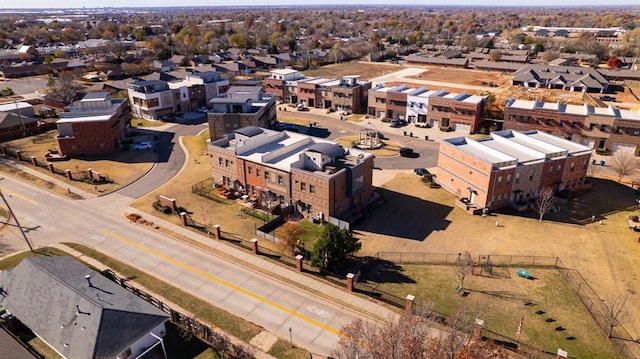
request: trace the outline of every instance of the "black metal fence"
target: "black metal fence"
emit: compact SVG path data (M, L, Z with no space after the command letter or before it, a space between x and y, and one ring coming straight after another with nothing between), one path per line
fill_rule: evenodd
M217 188L215 188L213 178L209 178L193 185L192 186L192 192L198 195L214 201L219 203L228 204L233 203L230 200L219 196L217 193Z

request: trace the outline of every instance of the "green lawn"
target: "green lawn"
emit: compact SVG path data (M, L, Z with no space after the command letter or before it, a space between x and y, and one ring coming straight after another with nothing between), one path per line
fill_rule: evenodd
M131 123L131 127L135 128L154 127L158 127L163 125L166 123L159 121L155 121L138 118L133 118L130 123Z
M557 270L534 268L529 271L538 279L528 280L515 276L515 269L495 268L501 276L492 278L472 275L466 277L464 286L467 296L456 295L455 289L459 284L456 274L457 267L451 266L423 265L400 265L391 270L378 270L375 280L369 280L368 284L377 285L379 289L402 297L412 293L416 298L416 303L431 302L437 312L449 315L462 310L476 312L478 317L485 320L485 330L483 335L497 339L516 342L515 334L521 315L526 316L519 342L554 353L560 348L569 352L572 358L616 358L617 354L609 341L601 331L579 300L568 287Z

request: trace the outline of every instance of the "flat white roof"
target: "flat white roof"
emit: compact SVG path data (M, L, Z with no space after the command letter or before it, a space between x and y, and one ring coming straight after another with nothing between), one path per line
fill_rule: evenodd
M492 164L502 167L516 164L517 163L517 159L483 144L484 143L465 137L458 137L460 138L445 139L444 142L451 144L460 150L470 155Z
M11 102L4 104L0 105L0 112L4 112L11 111L18 109L23 109L32 108L34 107L30 104L26 102Z
M108 121L111 117L113 115L100 115L96 116L92 116L70 117L65 117L60 119L55 123L68 123L89 122L93 122Z
M296 73L300 72L299 71L294 69L275 69L277 70L272 70L271 73L275 74L284 75Z
M524 134L530 137L549 144L566 149L570 154L574 154L591 153L591 148L572 141L567 140L562 138L538 131L528 131L524 133Z

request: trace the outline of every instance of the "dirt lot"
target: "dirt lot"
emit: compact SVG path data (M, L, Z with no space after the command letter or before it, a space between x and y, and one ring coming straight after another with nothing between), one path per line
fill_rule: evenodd
M454 196L442 189L431 189L421 183L417 176L409 174L400 174L379 189L383 202L372 215L355 228L361 235L363 246L360 254L373 255L380 251L403 252L457 253L463 251L469 251L475 259L481 254L505 254L557 256L568 266L579 270L603 299L629 297L625 327L634 338L640 336L640 305L638 277L640 270L640 246L637 242L638 233L629 230L626 219L630 212L620 209L633 204L633 191L627 187L611 181L595 181L593 190L579 196L561 208L560 212L542 222L534 218L508 213L498 213L488 217L472 216L454 206ZM590 219L592 213L603 219L603 224L587 220L584 225L574 224L576 220ZM500 223L499 227L494 226L496 221Z
M316 76L328 78L338 78L349 75L360 75L360 80L368 80L375 77L401 70L402 68L397 65L386 64L382 63L360 62L347 62L349 63L344 63L329 65L316 69L304 71L304 74L309 77L314 77Z
M80 159L71 159L67 161L54 162L54 166L61 170L71 170L74 177L78 178L90 168L108 177L113 182L97 185L78 181L68 182L73 185L88 192L98 194L110 192L130 183L144 174L153 166L154 156L151 150L142 151L126 151L111 156L93 157L87 157ZM26 158L35 156L40 163L45 163L44 156L47 151L56 149L55 138L58 130L53 130L42 134L12 141L6 143L7 147L13 150L20 150ZM41 167L33 167L43 173L50 175L49 171ZM56 175L53 177L63 181L68 181L65 177Z
M497 86L502 86L510 84L512 74L493 71L485 71L429 66L418 66L410 65L413 67L426 68L426 71L418 75L409 77L421 80L437 81L479 86L489 86L490 83L494 83Z

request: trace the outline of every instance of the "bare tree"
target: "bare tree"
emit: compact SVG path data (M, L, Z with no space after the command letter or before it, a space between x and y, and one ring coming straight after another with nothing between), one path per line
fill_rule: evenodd
M603 316L608 328L608 337L611 338L614 328L621 325L624 320L625 312L625 308L628 297L621 298L619 297L611 297L607 298L603 301L604 309Z
M464 287L464 282L467 275L471 270L474 264L473 260L471 257L470 253L466 251L458 254L458 269L456 273L460 283L459 286L459 290L462 291Z
M55 81L52 77L47 85L49 86L48 93L48 99L56 102L60 102L67 105L73 102L76 98L78 90L81 88L79 81L81 73L77 71L65 71L60 73L59 77Z
M615 171L618 175L618 182L620 182L624 177L632 174L636 171L638 166L636 158L634 152L630 150L621 149L614 152L611 161L611 166Z
M405 358L425 359L433 357L433 346L429 339L433 323L429 315L430 309L424 308L424 313L405 313L397 319L388 319L385 323L378 325L358 319L342 328L337 348L331 353L334 357L342 359L361 358L378 358L382 359Z
M538 213L539 217L539 221L541 222L545 214L553 208L554 204L554 190L549 187L542 190L537 197L534 206L534 210Z
M588 165L587 172L587 176L590 177L594 178L595 177L602 171L602 166L592 163Z

